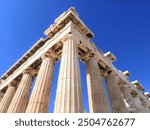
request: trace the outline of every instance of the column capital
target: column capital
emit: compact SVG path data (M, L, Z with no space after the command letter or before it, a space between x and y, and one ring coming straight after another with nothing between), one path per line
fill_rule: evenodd
M94 57L94 53L90 51L80 57L80 59L84 61L85 62L89 60Z
M125 88L131 90L129 89L130 87L126 84L118 84L122 87L120 88Z
M131 93L132 97L137 97L138 95L137 91L133 90L131 90Z
M69 39L75 39L75 33L74 35L71 31L70 33L66 34L66 38Z
M17 81L15 80L14 80L8 84L8 87L12 86L10 87L15 87L17 85Z
M22 72L24 74L29 74L33 76L34 76L36 72L32 67L29 67Z
M72 32L67 33L62 39L61 37L61 42L64 43L66 41L70 39L75 41L79 41L79 45L80 43L80 42L79 38L76 36L77 35Z
M51 51L45 53L41 56L42 62L45 58L49 58L56 59L53 55L52 57L52 54L49 52Z
M114 71L113 71L109 69L102 71L101 73L104 78L105 78L111 75L116 77L117 76Z

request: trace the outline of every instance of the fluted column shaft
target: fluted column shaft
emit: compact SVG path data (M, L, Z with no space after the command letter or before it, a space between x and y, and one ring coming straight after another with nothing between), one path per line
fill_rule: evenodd
M145 113L150 113L150 104L148 100L147 99L143 99L142 102L142 103L144 107Z
M0 103L2 99L4 95L4 94L0 91Z
M12 100L7 112L10 113L24 113L26 109L28 101L29 101L30 87L31 89L32 80L32 76L30 72L31 71L26 70L23 74L21 81L15 94Z
M78 53L78 49L77 44L75 40L71 38L70 38L64 43L63 47L61 61L60 69L59 74L57 89L56 99L55 104L55 108L54 112L59 113L78 113L83 112L82 96L81 87L80 71Z
M135 103L137 112L142 113L144 113L145 112L144 107L138 95L135 95L133 98L133 99Z
M88 97L90 109L91 114L92 113L105 113L110 112L110 107L109 109L107 98L105 93L104 86L102 81L102 77L99 69L98 64L92 56L90 59L85 62L86 66L86 70L87 76L86 74L87 81L88 93Z
M26 111L28 113L43 113L48 112L49 101L50 99L50 95L52 80L54 68L55 60L52 58L47 54L47 55L45 54L42 58L42 63L40 69L38 73L37 79L34 86L31 97L28 104Z
M16 91L16 86L11 83L11 84L8 85L8 88L0 104L0 113L4 113L7 112L9 106Z
M114 74L109 74L106 78L106 84L108 91L110 99L111 106L112 108L112 112L115 113L126 113L127 111L127 109L125 103L121 94L121 92L118 85L116 80Z
M130 90L128 86L122 86L121 89L120 89L126 102L127 102L132 109L136 109L136 106L134 101L130 92Z

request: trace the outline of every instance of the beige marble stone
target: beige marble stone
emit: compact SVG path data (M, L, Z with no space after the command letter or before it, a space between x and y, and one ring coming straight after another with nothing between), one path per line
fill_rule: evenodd
M146 113L150 113L150 105L146 102L143 103L143 104L145 112Z
M26 109L29 99L30 90L32 82L32 74L31 70L28 69L24 71L23 74L21 81L15 94L7 111L7 113L24 113Z
M145 111L144 107L139 97L139 95L134 95L133 99L135 103L136 106L135 106L138 113L144 113Z
M52 81L53 74L55 61L54 58L50 57L51 56L47 53L48 54L44 54L42 58L42 63L34 86L31 97L28 104L26 111L26 113L43 113L48 112L48 108L49 104L50 96Z
M4 93L0 92L0 103L4 95Z
M106 84L109 96L112 109L112 112L115 113L126 113L128 112L126 107L125 103L121 94L121 92L118 85L116 80L114 74L110 73L112 74L108 74L106 77Z
M145 113L150 113L150 103L149 102L146 98L142 100L142 103L144 107Z
M7 112L9 106L11 102L16 91L16 87L14 83L10 83L8 86L8 88L0 104L0 113L4 113Z
M102 77L99 69L98 64L92 56L90 59L85 62L86 66L86 74L87 72L86 76L87 80L88 93L88 97L90 109L91 114L92 113L105 113L110 112L110 107L109 109L107 98L105 93L104 86L102 81Z
M81 88L80 69L79 64L78 49L77 44L75 40L71 38L64 42L62 54L59 75L57 89L55 105L54 112L57 113L79 113L84 112L83 108L82 97Z
M120 89L123 95L123 97L127 103L128 103L130 108L133 109L132 112L135 108L136 110L136 105L132 97L130 88L127 86L122 86Z

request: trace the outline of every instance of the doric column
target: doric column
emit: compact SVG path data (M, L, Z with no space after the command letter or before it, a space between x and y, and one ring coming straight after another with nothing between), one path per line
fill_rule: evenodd
M150 113L150 102L145 98L146 99L141 100L144 107L145 113Z
M9 84L6 92L0 104L0 113L4 113L7 112L9 106L16 91L16 84L12 82L12 83Z
M2 99L4 95L5 94L0 91L0 103Z
M110 107L109 109L107 98L105 93L104 86L102 81L102 77L99 69L98 64L92 56L90 59L85 62L86 66L86 70L87 76L86 74L87 81L88 93L88 97L90 109L91 114L92 113L105 113L110 112Z
M57 113L77 113L84 112L83 108L82 99L81 85L80 72L79 61L78 52L78 48L77 43L70 33L71 37L68 37L63 46L61 61L60 69L59 74L57 89L55 105L55 109L54 112Z
M26 111L26 113L43 113L48 112L48 109L50 97L51 88L53 73L54 69L55 59L52 58L49 53L47 53L42 56L42 63L34 86L31 97L28 104Z
M116 78L115 80L115 75L112 73L111 73L107 75L106 78L106 84L108 91L110 99L111 106L112 108L112 112L115 113L127 113L127 109L125 103L121 94L121 92L117 83Z
M128 86L122 86L120 89L123 95L123 97L125 100L129 105L129 106L132 110L132 111L136 109L136 106L131 94L131 92Z
M145 112L144 107L140 99L138 94L136 95L135 96L134 94L133 99L135 103L137 112L142 113L144 113Z
M31 69L28 69L24 71L23 74L21 81L15 94L12 100L7 112L10 113L24 113L26 109L28 101L29 101L30 90L32 82L32 73Z

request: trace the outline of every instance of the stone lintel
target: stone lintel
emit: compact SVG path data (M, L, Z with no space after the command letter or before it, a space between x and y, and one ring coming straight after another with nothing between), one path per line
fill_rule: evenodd
M80 57L81 60L86 61L90 58L91 52L90 51Z
M27 60L30 58L28 57L30 57L44 44L45 40L44 38L40 38L26 53L13 65L12 66L7 72L3 74L1 78L3 79L7 79L9 76L10 75L17 69Z

